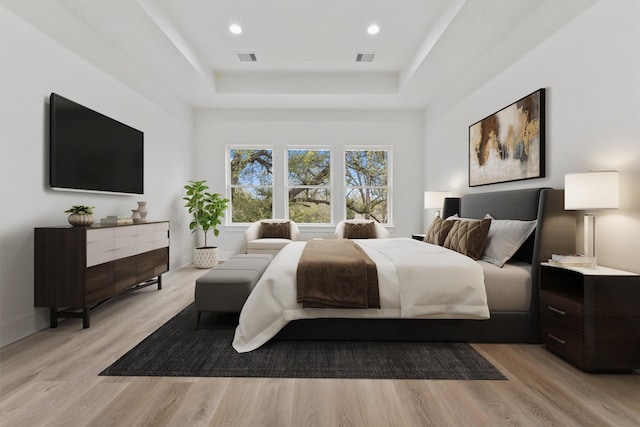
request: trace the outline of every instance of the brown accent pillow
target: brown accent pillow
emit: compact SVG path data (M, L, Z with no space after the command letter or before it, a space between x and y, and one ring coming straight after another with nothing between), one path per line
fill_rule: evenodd
M444 220L438 216L433 221L430 225L428 229L424 240L425 242L441 246L443 245L448 234L454 225L458 221L454 220Z
M291 238L290 227L290 221L275 222L261 221L261 227L260 238L278 238L289 239Z
M344 234L344 238L351 239L367 239L376 237L375 232L375 227L373 222L357 223L353 223L345 222Z
M443 246L468 256L475 260L479 259L482 253L487 240L488 233L492 219L484 219L476 221L456 221L446 238Z

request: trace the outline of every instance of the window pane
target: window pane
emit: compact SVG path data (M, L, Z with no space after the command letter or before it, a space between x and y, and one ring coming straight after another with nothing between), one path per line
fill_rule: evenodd
M288 150L288 174L289 186L304 185L310 186L317 185L329 185L330 181L330 151L326 150Z
M327 188L293 188L289 190L289 218L298 223L329 223L331 220L331 191Z
M232 188L231 192L232 194L231 202L232 216L232 222L254 222L259 220L272 218L272 188Z
M389 190L388 186L389 150L371 150L362 149L345 151L345 166L346 200L347 219L371 219L383 223L388 223Z
M346 182L347 186L386 186L388 169L387 165L388 151L378 151L358 150L356 151L345 151Z
M329 223L331 219L331 193L330 189L331 181L331 154L330 150L320 149L289 149L287 153L288 190L289 218L297 223Z
M272 185L272 150L235 149L230 150L231 164L231 185L263 185L268 186Z
M387 223L387 189L371 188L352 188L347 190L346 202L347 204L347 219L372 219L381 223Z

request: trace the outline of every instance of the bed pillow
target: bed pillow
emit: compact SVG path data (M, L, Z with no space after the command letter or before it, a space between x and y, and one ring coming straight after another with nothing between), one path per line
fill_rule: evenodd
M447 248L463 254L475 260L479 259L483 252L486 242L491 222L491 218L472 221L456 221L446 238L443 246Z
M476 218L472 218L460 217L457 213L446 218L446 220L452 220L471 221L477 221L480 219Z
M346 222L344 224L344 238L349 239L367 239L376 237L374 221L369 222L360 222L356 223Z
M290 221L262 221L261 223L260 238L276 238L291 239L290 225Z
M444 220L438 216L433 221L430 225L425 236L424 242L442 246L446 238L451 229L454 225L456 221L452 220Z
M485 217L491 219L491 223L488 234L486 245L481 259L501 267L514 255L535 229L537 221L535 220L528 221L516 220L496 220L488 213Z

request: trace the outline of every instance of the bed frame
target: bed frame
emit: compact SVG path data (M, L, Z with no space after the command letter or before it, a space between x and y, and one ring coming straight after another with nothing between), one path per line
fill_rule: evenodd
M554 253L573 253L575 249L575 230L576 218L574 212L564 210L564 191L545 188L533 188L517 190L467 194L462 197L459 204L461 217L483 218L487 212L497 219L537 220L536 230L512 258L532 264L532 293L529 310L521 312L492 312L489 320L451 319L303 319L290 322L276 335L275 339L298 340L374 340L397 341L462 341L471 342L538 343L538 299L540 264L548 259ZM444 211L447 216L454 213ZM451 206L459 205L454 202Z

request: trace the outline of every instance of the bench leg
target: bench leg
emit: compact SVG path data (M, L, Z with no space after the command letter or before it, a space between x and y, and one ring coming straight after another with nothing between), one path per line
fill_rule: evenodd
M194 330L197 330L198 328L201 315L201 313L200 311L196 311L195 326Z

